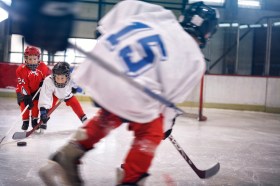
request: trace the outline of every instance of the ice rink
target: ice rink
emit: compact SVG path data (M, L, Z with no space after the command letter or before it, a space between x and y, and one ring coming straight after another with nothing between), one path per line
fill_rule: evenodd
M149 173L151 174L146 183L147 186L192 186L209 185L213 186L226 185L238 186L269 185L280 185L280 115L267 113L243 111L238 111L211 109L205 109L204 113L209 119L205 122L200 122L184 117L178 119L172 134L197 167L201 169L206 169L219 162L221 166L219 173L214 177L204 180L199 178L168 140L162 141ZM69 139L71 135L81 124L74 112L64 103L55 110L48 123L48 128L44 134L34 134L26 139L27 146L18 147L16 141L12 140L13 133L21 130L21 123L20 112L15 98L2 98L0 100L0 137L6 136L0 147L0 186L39 186L43 185L37 174L40 167L47 162L48 157ZM99 143L94 150L90 151L82 160L81 172L87 186L115 186L115 170L122 162L132 140L132 133L126 130L126 123ZM81 102L88 117L93 116L96 110L89 102ZM6 134L12 126L14 126L10 133Z

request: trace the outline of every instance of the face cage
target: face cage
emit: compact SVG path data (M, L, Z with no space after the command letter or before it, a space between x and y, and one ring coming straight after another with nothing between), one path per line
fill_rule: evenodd
M69 74L65 74L65 75L67 78L66 82L64 83L57 83L55 80L55 74L53 74L53 79L54 85L58 88L63 88L67 85L70 80L70 75Z
M35 71L39 65L39 63L35 64L30 64L26 63L26 65L30 70Z

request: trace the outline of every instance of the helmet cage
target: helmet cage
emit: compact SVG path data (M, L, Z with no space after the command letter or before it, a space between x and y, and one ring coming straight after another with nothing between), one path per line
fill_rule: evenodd
M214 9L206 5L202 2L197 2L186 6L185 10L182 16L180 16L179 21L182 26L186 32L187 32L196 38L200 43L201 44L199 44L201 48L205 47L206 44L209 38L216 32L218 24L218 16L219 18L218 12Z
M37 64L30 64L26 62L26 65L30 70L35 71L39 65L39 61Z
M57 63L53 68L52 70L53 74L52 72L53 81L56 87L59 88L63 88L69 83L70 79L70 65L68 63L64 62L59 62L61 63ZM60 83L56 82L55 78L56 78L57 75L65 75L67 79L65 83Z

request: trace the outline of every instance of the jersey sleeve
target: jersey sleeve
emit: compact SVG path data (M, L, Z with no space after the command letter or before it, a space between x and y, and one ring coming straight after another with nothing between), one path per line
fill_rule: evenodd
M29 81L27 75L27 73L24 73L26 69L25 69L26 67L21 65L21 66L18 67L16 71L17 83L17 92L22 94L25 95L30 95L31 93L31 91L29 87Z
M50 75L51 75L52 72L50 68L43 62L40 63L43 63L43 74L45 75L44 78L45 78Z
M47 109L50 109L52 107L53 99L53 90L54 92L53 88L54 84L53 86L52 80L50 76L48 76L44 81L42 86L41 89L39 100L38 107L40 107L38 108L43 107Z

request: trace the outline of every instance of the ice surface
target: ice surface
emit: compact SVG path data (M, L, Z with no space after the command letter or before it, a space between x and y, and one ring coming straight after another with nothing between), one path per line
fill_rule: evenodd
M200 179L193 171L168 140L162 142L150 170L151 175L147 181L147 186L178 186L195 185L193 186L208 185L214 186L221 185L231 185L235 186L250 185L280 185L280 115L257 112L205 109L204 114L209 118L205 123L182 117L178 119L174 129L173 136L199 169L207 169L219 161L221 165L220 172L215 176L206 180ZM0 186L33 186L44 185L38 176L38 169L46 163L48 156L69 140L75 129L82 125L72 110L63 103L53 114L48 123L48 128L44 134L35 134L23 141L27 141L27 146L19 148L11 137L15 131L21 131L20 112L15 99L9 98L0 98L0 139L6 135L0 147ZM115 168L121 164L132 140L132 133L126 130L126 123L114 131L97 145L95 149L91 151L82 159L83 163L81 168L82 174L87 186L110 186L115 185ZM97 109L88 102L80 102L89 118L94 115ZM11 133L6 134L12 126Z

